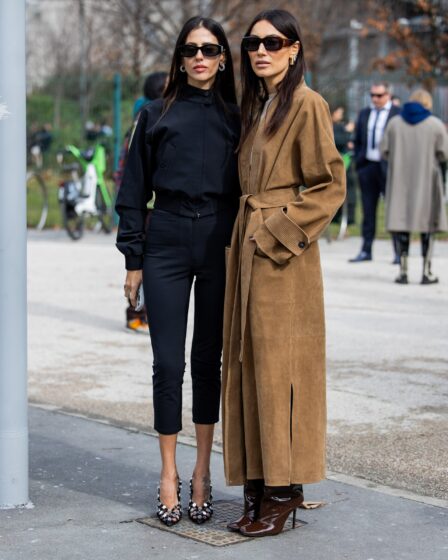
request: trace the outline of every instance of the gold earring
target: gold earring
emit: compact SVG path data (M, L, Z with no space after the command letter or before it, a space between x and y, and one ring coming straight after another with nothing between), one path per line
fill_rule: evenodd
M290 66L293 66L295 64L297 57L297 55L291 55L289 59L290 63Z

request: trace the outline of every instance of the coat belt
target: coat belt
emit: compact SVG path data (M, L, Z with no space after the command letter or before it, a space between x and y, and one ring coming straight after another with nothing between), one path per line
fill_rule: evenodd
M239 263L241 299L241 331L239 361L242 362L244 350L245 331L247 322L248 302L254 256L256 248L256 243L250 239L255 232L263 223L262 209L282 207L288 203L296 200L298 193L298 187L287 187L259 193L243 195L240 199L240 204L238 217L239 243L240 248Z

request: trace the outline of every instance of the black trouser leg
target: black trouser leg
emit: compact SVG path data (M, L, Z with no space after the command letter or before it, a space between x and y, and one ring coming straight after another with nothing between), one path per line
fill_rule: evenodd
M422 258L426 258L428 255L430 260L431 258L432 249L434 237L433 234L429 233L422 233L420 234L421 238L421 246Z
M348 225L354 224L356 220L355 212L357 200L357 189L353 174L354 172L353 167L351 164L346 173L347 185L347 194L348 216Z
M221 363L223 316L225 281L225 246L229 244L234 218L234 212L219 212L219 213L201 218L193 223L193 234L195 285L194 289L195 297L195 308L194 329L191 354L191 366L193 397L193 422L200 424L211 424L219 421L219 412L221 381ZM206 243L200 240L207 239Z
M432 274L432 256L434 241L434 234L428 233L421 233L421 245L423 260L423 265L422 284L432 284L438 282L438 278Z
M403 284L408 284L408 260L410 237L410 232L394 232L393 237L395 244L396 251L400 258L400 272L398 276L395 280L396 283Z
M182 429L182 386L185 367L185 344L190 293L193 278L188 247L181 243L181 224L186 218L158 210L153 212L148 233L148 239L144 261L143 277L147 312L151 316L150 333L154 359L153 366L153 387L154 429L164 435L175 434Z
M384 183L380 164L375 162L371 162L359 170L358 174L361 191L361 196L363 212L362 234L363 238L363 243L362 250L371 255L373 241L375 237L376 229L376 217L378 201L382 192L384 192Z
M397 232L393 234L396 245L397 251L400 257L404 255L408 256L409 252L410 236L410 232Z
M196 278L195 285L195 312L194 329L191 354L191 367L193 398L193 422L200 424L211 424L219 421L219 407L221 383L220 371L221 366L224 287L225 275L219 270L219 276L210 270L200 272Z
M144 266L144 288L148 314L151 318L150 331L154 357L153 374L153 396L155 429L161 434L173 434L179 432L182 426L182 387L185 364L185 343L189 300L192 282L195 276L195 320L191 359L193 386L193 419L194 423L215 424L219 418L220 386L220 370L222 343L222 328L225 273L225 245L229 243L234 219L234 213L225 211L196 219L154 209L148 232Z
M391 234L393 247L394 252L394 256L395 258L400 256L400 244L398 238L398 234L394 232Z

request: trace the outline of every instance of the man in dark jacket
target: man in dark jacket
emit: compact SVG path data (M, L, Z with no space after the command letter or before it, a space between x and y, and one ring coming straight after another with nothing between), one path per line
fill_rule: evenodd
M361 110L356 125L354 148L356 166L361 192L363 215L362 231L363 241L360 253L349 262L355 262L372 261L372 246L375 236L377 207L380 196L384 195L387 171L387 164L381 157L379 145L388 121L400 112L400 109L392 104L389 84L385 82L372 83L370 90L371 105ZM396 251L395 258L399 264L399 257Z

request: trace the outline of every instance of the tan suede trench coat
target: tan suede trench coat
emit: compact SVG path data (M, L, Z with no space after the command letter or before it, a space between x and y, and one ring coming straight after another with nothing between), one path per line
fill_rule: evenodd
M264 479L266 485L277 486L320 481L325 475L326 398L325 361L325 337L322 278L317 240L343 202L345 195L345 172L341 158L334 144L332 123L326 102L303 83L295 91L292 108L278 132L271 139L265 136L264 125L274 110L276 99L272 101L266 115L254 128L242 147L239 159L240 179L243 194L230 248L227 253L227 280L224 319L223 380L223 436L225 472L228 485L241 485L248 479Z

